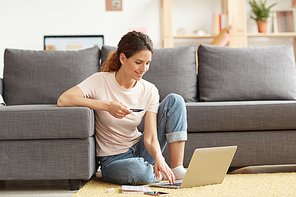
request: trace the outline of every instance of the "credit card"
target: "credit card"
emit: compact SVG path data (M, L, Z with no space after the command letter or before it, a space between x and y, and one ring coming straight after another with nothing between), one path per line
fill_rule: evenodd
M134 108L129 109L132 110L134 112L140 112L144 110L145 109Z

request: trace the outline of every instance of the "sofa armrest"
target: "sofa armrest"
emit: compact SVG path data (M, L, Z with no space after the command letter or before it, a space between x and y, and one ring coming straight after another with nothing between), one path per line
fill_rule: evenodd
M15 106L0 107L0 126L1 130L0 135L0 140L19 140L42 139L86 139L94 135L94 111L85 107L59 107L55 105L13 105Z

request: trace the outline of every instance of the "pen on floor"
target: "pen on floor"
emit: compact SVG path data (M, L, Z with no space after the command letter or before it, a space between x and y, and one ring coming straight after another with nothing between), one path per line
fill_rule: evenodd
M111 188L107 190L107 193L109 193L113 191L114 189L115 188Z

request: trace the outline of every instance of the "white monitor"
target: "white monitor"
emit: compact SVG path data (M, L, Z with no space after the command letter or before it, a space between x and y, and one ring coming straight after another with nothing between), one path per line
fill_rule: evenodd
M89 48L96 46L100 48L103 46L104 42L104 36L102 35L52 35L47 35L49 36L44 36L44 50L79 50Z

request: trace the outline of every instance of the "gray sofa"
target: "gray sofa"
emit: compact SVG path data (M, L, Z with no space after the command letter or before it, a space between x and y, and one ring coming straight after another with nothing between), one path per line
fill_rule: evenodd
M196 52L194 44L174 48L156 49L153 55L149 70L143 77L147 80L153 82L159 89L161 99L171 92L181 94L186 101L188 121L188 140L185 147L184 167L188 165L195 148L236 145L238 149L230 167L236 168L244 166L259 165L296 164L296 99L296 74L293 47L288 45L267 47L249 48L234 48L205 45L200 45L198 49L198 75L196 75ZM103 46L101 54L102 62L106 59L109 51L117 49L115 47ZM167 148L164 153L169 164L169 154Z
M6 49L4 56L4 75L0 91L7 106L0 108L0 180L45 180L68 179L71 189L79 189L82 180L89 180L96 171L94 129L94 112L88 108L78 107L65 108L57 107L56 103L58 98L64 91L78 83L93 73L98 71L99 66L100 52L99 48L91 48L86 50L65 52L59 51L37 51Z
M194 44L186 46L155 50L149 71L144 75L145 79L155 84L159 88L161 100L170 92L181 94L186 102L188 118L188 139L185 149L184 165L188 166L190 159L195 148L232 145L237 145L238 149L231 166L238 167L253 165L296 164L296 100L296 74L293 50L291 46L281 46L237 49L233 48L201 45L198 50L198 75L196 75L196 50ZM6 49L4 56L4 70L3 87L0 85L0 92L3 96L7 106L0 108L0 180L21 180L68 179L72 190L79 188L80 180L89 180L97 169L95 160L94 123L93 111L87 108L79 107L56 107L57 97L63 92L99 70L100 61L105 62L108 53L117 48L104 45L100 51L97 47L79 51L37 51ZM163 153L169 163L168 149ZM138 129L143 130L143 122Z

